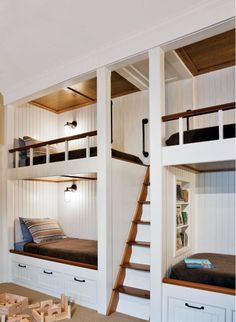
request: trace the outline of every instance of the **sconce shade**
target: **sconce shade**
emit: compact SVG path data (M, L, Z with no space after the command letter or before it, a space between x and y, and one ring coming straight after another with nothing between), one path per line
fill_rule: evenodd
M66 122L64 125L65 133L66 135L70 135L72 130L76 128L77 126L77 122L75 121L71 122Z
M77 190L77 186L76 184L72 184L72 186L70 187L66 187L66 189L64 191L64 198L65 202L70 202L71 200L71 193L75 192Z

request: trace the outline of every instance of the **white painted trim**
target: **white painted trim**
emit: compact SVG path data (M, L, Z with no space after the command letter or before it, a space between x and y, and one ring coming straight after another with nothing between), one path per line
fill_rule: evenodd
M98 171L98 157L92 157L88 158L78 159L73 160L63 161L31 166L21 167L7 170L9 180L17 180L35 178L53 176L64 174L73 174L86 173L93 172L93 173Z
M162 267L162 239L163 229L162 225L163 207L163 180L162 157L162 123L161 118L164 108L165 96L164 85L165 87L164 58L164 53L161 48L155 48L149 51L149 85L150 131L150 175L151 205L150 209L151 215L151 302L150 300L151 306L150 312L151 318L151 322L161 322L161 318L162 314L161 309L162 287L163 268Z
M163 162L163 166L174 165L180 165L198 163L212 162L232 160L236 160L236 138L229 139L219 140L213 141L203 142L188 144L164 147L162 148Z
M112 209L111 200L111 139L110 115L111 111L110 107L111 97L111 72L106 67L102 67L97 70L97 124L98 128L97 143L97 151L98 155L97 160L98 164L97 183L97 210L98 232L98 311L99 313L106 314L107 308L112 290L112 238L111 234L112 228L111 213Z
M167 44L171 42L175 39L183 38L186 34L186 26L188 26L187 31L189 35L205 28L210 28L212 33L212 27L216 24L224 22L228 25L227 20L233 18L234 8L234 0L210 0L208 1L201 1L189 10L184 11L178 16L174 15L168 19L154 27L134 35L129 35L124 39L114 44L102 48L76 60L68 62L64 65L47 71L10 88L3 90L4 99L6 104L22 99L29 100L29 96L33 93L39 92L61 83L60 86L64 88L68 80L95 70L100 66L109 65L122 60L126 57L130 57L146 51L149 49L162 44ZM201 32L200 37L204 37L204 33L210 31L206 30L202 34ZM232 20L229 23L232 28ZM224 29L224 26L219 27Z

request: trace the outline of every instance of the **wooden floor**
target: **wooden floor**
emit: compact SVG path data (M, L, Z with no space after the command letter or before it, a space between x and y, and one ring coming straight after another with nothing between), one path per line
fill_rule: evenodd
M72 319L67 321L76 322L104 322L108 321L119 322L144 322L144 320L124 315L119 313L115 313L109 316L104 316L96 313L96 311L73 304L72 309ZM0 294L6 292L29 297L30 304L34 303L38 301L45 300L51 298L50 296L25 288L16 285L11 283L2 283L0 286Z

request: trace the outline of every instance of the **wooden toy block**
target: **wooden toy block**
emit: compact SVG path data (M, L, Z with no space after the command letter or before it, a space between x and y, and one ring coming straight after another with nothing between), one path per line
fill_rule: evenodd
M3 315L12 316L10 315L21 314L28 306L28 298L26 297L16 295L7 293L2 293L4 294L0 294L0 314Z
M32 322L32 321L29 315L14 315L10 317L7 318L5 315L1 317L1 322Z
M71 307L72 306L68 305L68 301L67 297L64 296L66 295L62 295L61 298L61 302L57 303L53 303L53 301L52 300L44 301L40 302L40 307L32 310L32 314L34 318L37 322L49 322L60 321L66 319L71 319Z

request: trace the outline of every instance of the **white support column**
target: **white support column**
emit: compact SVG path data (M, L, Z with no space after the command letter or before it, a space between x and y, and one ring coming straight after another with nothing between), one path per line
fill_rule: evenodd
M219 110L218 113L218 117L219 133L219 140L223 140L223 110Z
M179 145L183 145L183 141L184 143L183 138L183 119L181 116L178 121L179 121Z
M163 184L162 179L163 175L162 160L162 127L163 127L161 118L165 103L164 86L164 54L161 48L154 48L149 51L149 91L150 125L150 172L151 200L151 280L151 295L150 318L150 322L161 322L162 312L162 283L163 271L162 266L163 260L162 251L163 231L162 216L164 216L162 200L163 196Z
M98 160L97 187L97 204L98 226L98 292L97 296L98 300L98 312L106 315L107 308L111 294L113 285L112 276L112 223L111 200L111 135L110 112L111 90L111 72L106 67L102 67L97 70L97 127L98 133L97 138Z

